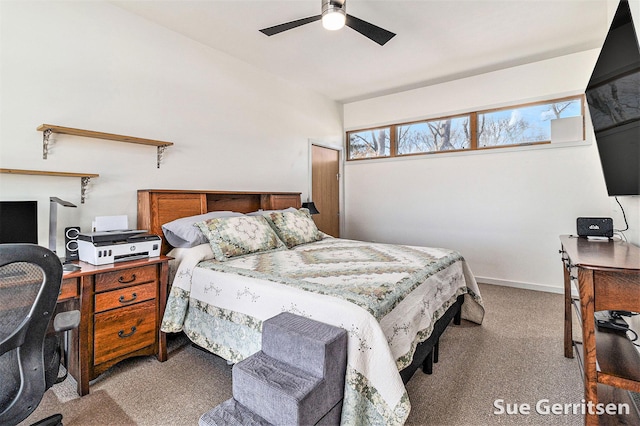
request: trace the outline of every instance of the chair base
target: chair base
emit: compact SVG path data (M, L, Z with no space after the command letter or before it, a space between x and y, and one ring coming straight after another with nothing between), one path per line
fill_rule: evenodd
M62 422L63 416L60 414L55 414L30 425L33 426L63 426Z

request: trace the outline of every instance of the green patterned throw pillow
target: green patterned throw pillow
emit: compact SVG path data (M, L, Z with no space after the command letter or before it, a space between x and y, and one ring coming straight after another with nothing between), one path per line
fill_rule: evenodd
M276 232L280 238L286 245L289 249L301 244L317 241L322 239L322 235L312 219L307 209L302 209L295 211L288 211L272 213L269 216Z
M232 257L276 249L281 249L285 247L264 217L260 216L240 216L209 219L195 224L208 239L216 260L225 261Z

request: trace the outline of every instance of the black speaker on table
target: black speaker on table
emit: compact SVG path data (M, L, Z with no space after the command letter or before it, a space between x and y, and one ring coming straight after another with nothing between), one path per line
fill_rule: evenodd
M73 261L79 259L78 244L78 237L81 230L79 226L74 226L70 227L65 227L65 262Z
M600 217L579 217L577 220L577 232L579 237L606 237L610 238L613 237L613 223L612 218Z

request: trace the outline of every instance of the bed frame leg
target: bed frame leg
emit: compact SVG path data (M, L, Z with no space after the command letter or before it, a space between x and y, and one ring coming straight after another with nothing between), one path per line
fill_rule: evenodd
M454 321L453 321L455 325L460 325L461 323L461 311L462 305L464 302L464 295L460 295L457 299L457 303L459 303L459 308L454 317Z
M439 353L439 338L436 342L432 351L433 353L433 363L438 363Z
M422 369L423 373L431 375L433 371L433 348L427 355L422 365Z

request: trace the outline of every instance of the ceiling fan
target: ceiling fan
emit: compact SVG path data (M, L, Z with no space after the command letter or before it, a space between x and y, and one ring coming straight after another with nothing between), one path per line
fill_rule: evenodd
M302 25L321 20L325 29L334 30L342 28L345 24L351 28L382 46L395 36L396 34L368 22L362 20L346 13L346 0L321 0L322 4L321 14L285 23L260 30L265 35L270 36L298 27Z

